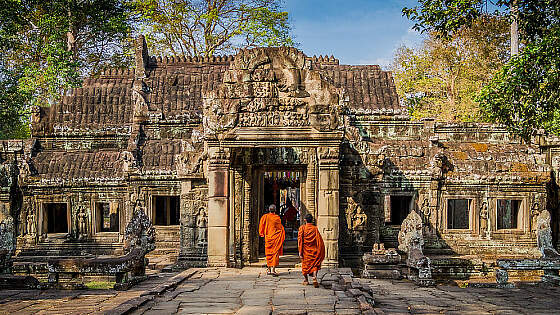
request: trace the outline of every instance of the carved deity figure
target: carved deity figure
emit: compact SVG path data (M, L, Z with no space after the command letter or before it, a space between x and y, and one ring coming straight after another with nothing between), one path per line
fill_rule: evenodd
M422 216L424 228L426 234L431 234L432 230L433 227L430 225L430 221L431 211L429 199L427 196L423 201L420 210Z
M199 246L203 246L207 241L207 219L206 212L204 208L200 208L197 215L196 219L197 229L197 245Z
M360 205L355 201L353 197L347 197L347 201L348 205L347 210L347 219L349 229L354 230L364 230L366 226L367 220L367 216Z
M83 239L87 237L87 215L83 206L80 206L79 211L77 215L78 235L79 239Z
M26 233L26 215L27 209L23 208L23 210L22 208L19 215L18 228L18 232L20 236L24 236Z
M531 230L536 233L538 226L537 220L539 215L540 215L541 211L539 202L537 202L536 197L533 201L530 212L531 218Z
M31 209L28 215L27 216L27 231L28 235L34 236L36 234L35 215L33 210Z
M481 203L479 215L480 215L480 234L483 238L487 238L489 236L488 229L489 225L488 222L489 220L488 205L486 201L485 201Z

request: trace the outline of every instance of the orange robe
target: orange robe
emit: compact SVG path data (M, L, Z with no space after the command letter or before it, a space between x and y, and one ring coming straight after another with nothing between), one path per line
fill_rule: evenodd
M267 266L272 267L278 266L279 262L279 256L283 254L283 243L285 239L285 231L282 225L280 216L276 214L272 213L268 213L263 215L260 221L259 228L259 232L260 236L265 238L265 251Z
M308 223L299 227L298 236L298 246L299 252L302 257L302 273L305 275L310 274L321 269L321 264L325 257L325 248L323 240L316 226L310 223Z

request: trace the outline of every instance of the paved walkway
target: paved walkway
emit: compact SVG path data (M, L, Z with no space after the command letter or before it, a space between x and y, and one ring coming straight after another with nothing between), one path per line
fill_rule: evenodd
M357 300L343 292L337 292L323 287L303 286L301 283L303 279L299 270L288 268L279 268L280 277L268 276L263 268L250 267L242 269L205 269L200 271L172 291L166 293L143 306L131 314L155 315L164 314L311 314L315 315L326 314L362 314Z
M475 288L461 288L450 286L438 286L434 288L421 288L408 281L360 279L358 284L355 279L348 279L347 274L338 278L348 282L347 291L341 291L341 286L332 280L337 270L326 270L321 273L326 282L332 281L332 289L302 286L300 271L292 268L280 268L280 277L267 276L262 268L251 267L242 269L191 269L178 273L161 273L127 291L99 290L66 291L52 290L0 290L0 314L132 314L136 315L169 314L368 314L524 314L560 314L560 287L525 286L513 289ZM365 310L362 297L352 297L355 285L360 285L371 289L376 304L373 312Z
M361 282L368 284L373 290L376 306L373 310L378 314L463 314L467 315L472 314L482 315L487 314L527 314L531 315L548 314L560 314L560 287L528 286L511 289L483 288L461 288L454 286L439 286L432 288L420 288L407 281L375 280L361 278Z

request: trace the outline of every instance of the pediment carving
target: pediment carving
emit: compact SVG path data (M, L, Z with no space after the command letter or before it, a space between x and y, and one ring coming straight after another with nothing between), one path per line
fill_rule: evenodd
M322 78L319 72L311 69L310 59L296 48L259 48L240 51L228 70L224 74L222 84L216 89L204 95L204 132L207 137L227 138L231 131L238 127L312 127L319 131L331 131L340 127L340 116L341 108L339 100L341 92L330 83Z

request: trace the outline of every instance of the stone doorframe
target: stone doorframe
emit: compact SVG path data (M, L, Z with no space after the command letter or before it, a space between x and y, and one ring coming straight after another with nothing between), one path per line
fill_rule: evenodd
M256 192L251 191L254 174L251 168L253 161L244 160L245 170L239 167L238 157L234 157L232 153L237 149L250 148L302 148L307 152L306 203L309 212L316 213L317 225L325 243L326 251L324 266L338 266L339 204L339 153L343 135L341 131L320 132L312 128L294 128L278 130L280 128L240 128L225 141L207 140L208 157L208 266L217 267L241 267L244 261L252 258L250 245L247 240L255 237L257 226L252 222L248 211L259 203L255 202ZM232 238L241 237L241 250L235 248ZM240 230L243 235L236 235L233 231L236 223L243 226ZM238 215L240 205L245 213L240 220L235 220ZM235 258L239 253L243 256L239 261ZM240 193L247 198L239 198Z

